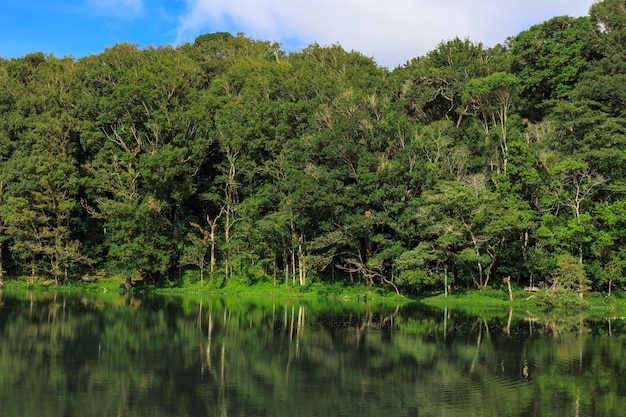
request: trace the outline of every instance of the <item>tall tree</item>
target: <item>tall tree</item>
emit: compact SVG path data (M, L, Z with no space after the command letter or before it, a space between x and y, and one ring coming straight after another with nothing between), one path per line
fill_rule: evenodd
M496 167L497 171L506 175L509 156L509 119L511 111L520 89L520 82L514 75L502 72L496 72L485 77L472 79L467 83L462 98L466 113L475 117L479 122L484 132L486 143L491 142L490 131L492 127L497 129L497 145L494 150L490 165Z
M89 59L81 63L86 77L83 82L84 89L93 94L92 84L98 85L96 101L98 106L85 107L97 131L83 138L85 152L94 152L92 159L83 165L87 175L90 195L85 205L95 217L101 219L109 256L115 266L129 275L133 269L154 278L165 275L180 255L176 241L182 238L188 221L183 212L189 198L196 193L195 178L204 160L209 144L202 120L202 111L196 108L196 87L201 83L200 70L197 64L187 56L171 48L148 49L143 51L128 45L120 45L106 51L97 63ZM98 62L107 63L104 69ZM94 65L101 67L91 72Z
M18 80L25 83L23 92L16 105L23 117L23 128L15 132L14 140L20 140L3 164L3 185L5 184L4 216L3 221L11 241L11 249L17 259L28 260L32 274L39 273L53 276L57 282L61 276L67 276L69 269L86 260L75 237L75 217L78 207L78 168L76 163L77 141L81 126L73 116L69 92L74 72L74 62L69 59L59 59L36 54L23 62L17 61L13 69ZM27 79L22 78L25 73L30 73Z
M574 18L567 16L561 16L533 26L508 40L512 56L511 71L518 76L523 86L521 95L524 99L523 115L534 121L541 120L559 100L566 98L569 92L579 79L588 66L588 61L593 58L593 53L590 47L593 33L589 17Z
M473 78L486 76L493 72L505 71L508 66L503 48L497 46L491 49L485 48L482 44L472 42L468 39L463 40L457 38L442 42L436 48L425 56L413 59L402 68L393 72L400 78L396 93L403 102L408 116L414 119L426 122L431 122L445 118L455 121L458 126L464 115L463 111L458 111L462 104L462 96L467 82Z

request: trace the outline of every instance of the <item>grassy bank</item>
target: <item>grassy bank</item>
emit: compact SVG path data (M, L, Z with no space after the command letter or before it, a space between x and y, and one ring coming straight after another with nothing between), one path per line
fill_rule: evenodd
M479 314L489 311L500 311L512 308L533 313L551 311L557 314L568 314L572 312L584 312L589 315L612 317L626 317L626 298L588 292L583 299L571 292L550 293L544 290L532 293L519 289L513 288L511 301L508 291L501 289L486 288L478 290L460 290L447 295L440 293L423 294L419 297L403 297L379 287L367 287L361 284L314 282L305 286L293 286L264 281L251 283L244 280L233 279L227 282L216 281L194 282L177 282L159 286L138 283L130 290L136 294L154 294L170 296L203 296L208 295L280 298L329 299L359 302L372 302L398 304L417 302L437 308L462 311L471 314ZM100 277L92 282L72 281L57 284L52 280L39 280L27 277L4 280L4 288L8 290L20 290L89 293L125 293L124 279L117 277Z
M198 295L244 296L280 298L323 298L364 302L406 303L413 301L408 298L399 296L382 288L374 288L359 284L349 285L341 283L333 283L315 282L305 286L293 286L263 281L252 283L241 280L234 279L228 282L222 282L206 281L202 284L198 282L191 283L177 282L159 286L136 282L131 291L136 294L146 293L173 296ZM125 292L125 279L117 277L105 277L96 279L91 282L75 281L56 283L52 280L40 280L29 277L18 278L5 280L3 288L10 290L21 290L88 293L107 292Z
M479 314L486 311L508 309L512 308L533 313L542 313L548 311L558 314L584 313L589 316L626 317L626 298L597 293L588 293L581 299L578 294L570 292L561 292L551 293L544 290L532 293L522 290L513 290L513 300L509 299L509 294L504 290L485 288L486 289L460 291L447 296L442 293L432 294L419 299L421 303L434 307L458 310L471 314Z
M119 292L123 287L124 280L117 277L109 277L97 279L91 282L79 281L72 281L55 283L55 281L50 279L40 279L29 277L17 277L3 280L3 289L10 290L50 291L61 292L80 292L84 293L105 292Z

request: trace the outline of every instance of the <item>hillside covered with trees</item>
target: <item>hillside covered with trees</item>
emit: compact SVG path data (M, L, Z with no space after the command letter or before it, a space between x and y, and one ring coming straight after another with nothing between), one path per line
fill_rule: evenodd
M506 275L521 286L546 285L580 292L624 287L626 268L626 9L624 0L606 0L593 4L587 17L562 16L540 23L494 47L459 39L445 40L436 49L391 71L377 65L373 59L337 46L312 46L286 54L279 44L222 33L207 34L184 46L141 49L131 44L118 44L99 54L77 59L36 53L15 59L0 59L0 267L6 275L75 279L92 270L130 277L137 274L159 285L192 271L197 280L278 281L300 286L316 280L361 282L411 295L442 286L445 276L453 285L469 287L499 286Z

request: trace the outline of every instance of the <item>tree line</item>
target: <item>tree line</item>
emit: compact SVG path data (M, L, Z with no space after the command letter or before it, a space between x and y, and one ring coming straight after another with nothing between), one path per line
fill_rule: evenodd
M570 289L579 292L623 288L626 263L626 201L624 197L626 133L626 14L622 0L594 2L587 17L562 16L537 24L493 47L458 38L441 42L436 49L390 71L358 52L314 44L296 52L284 53L280 44L226 33L210 33L177 47L140 48L125 42L81 59L34 53L0 62L0 271L9 275L73 279L91 270L131 277L139 275L158 284L190 276L202 282L209 280L253 282L265 280L303 286L314 280L361 282L409 294L442 287L444 280L463 286L497 286L506 275L520 285Z

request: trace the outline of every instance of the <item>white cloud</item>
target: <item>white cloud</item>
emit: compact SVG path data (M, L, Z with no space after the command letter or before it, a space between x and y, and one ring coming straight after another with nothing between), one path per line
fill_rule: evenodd
M178 30L178 42L191 41L199 34L219 31L242 32L253 38L276 41L300 48L316 42L322 45L338 43L345 49L359 51L365 55L374 57L379 64L392 68L433 49L442 41L456 37L465 38L491 46L504 41L508 36L515 35L530 26L560 15L582 16L587 14L593 0L477 0L470 2L466 0L390 0L385 2L375 0L186 0L187 9L181 17Z

